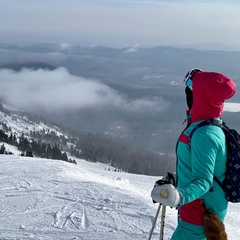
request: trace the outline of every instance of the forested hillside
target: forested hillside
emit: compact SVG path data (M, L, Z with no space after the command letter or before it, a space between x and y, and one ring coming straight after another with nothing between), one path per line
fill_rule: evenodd
M5 148L4 143L12 144L20 150L22 156L35 156L44 158L57 159L73 163L77 163L69 157L68 159L68 153L73 156L93 162L100 162L105 163L115 168L115 171L123 171L133 173L151 175L162 175L167 171L173 171L174 167L174 157L170 155L159 154L133 144L127 140L116 137L110 137L109 135L88 133L89 132L76 132L74 133L69 130L60 127L46 122L44 123L42 119L27 113L9 109L1 104L0 140L2 143L0 151L1 154L12 154Z

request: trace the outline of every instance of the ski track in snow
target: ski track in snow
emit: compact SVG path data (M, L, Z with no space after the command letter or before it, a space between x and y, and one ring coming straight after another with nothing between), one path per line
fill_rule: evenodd
M130 174L122 172L118 172L108 171L106 165L98 163L91 163L83 160L79 160L77 165L55 160L22 157L13 155L0 155L0 161L1 165L0 174L0 239L5 240L36 239L43 240L100 240L106 240L147 239L152 225L157 208L157 204L153 204L150 197L150 192L154 183L159 177ZM229 239L234 240L238 240L240 235L239 224L240 223L239 216L240 204L230 204L226 222ZM165 240L169 240L176 226L177 213L175 209L167 208L167 214L165 222ZM160 217L159 219L152 239L158 239L159 235Z

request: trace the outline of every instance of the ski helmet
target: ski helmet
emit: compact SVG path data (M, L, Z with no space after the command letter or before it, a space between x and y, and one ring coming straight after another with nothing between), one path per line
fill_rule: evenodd
M195 73L198 72L204 72L200 69L198 68L194 68L192 69L188 72L184 78L184 82L187 87L191 90L192 90L192 79Z

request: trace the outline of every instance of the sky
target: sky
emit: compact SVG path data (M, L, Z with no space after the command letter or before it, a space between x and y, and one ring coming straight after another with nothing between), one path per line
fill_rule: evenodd
M240 23L240 2L236 0L227 1L187 0L180 1L166 0L67 0L44 0L40 1L32 0L1 0L0 15L0 30L1 38L0 42L9 43L30 43L49 42L71 44L98 44L116 46L126 46L137 44L149 46L165 45L178 46L209 46L210 48L225 49L240 49L240 33L239 29Z

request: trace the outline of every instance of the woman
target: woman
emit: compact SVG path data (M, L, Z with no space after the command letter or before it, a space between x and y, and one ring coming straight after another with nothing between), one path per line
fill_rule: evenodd
M213 179L215 175L221 182L225 178L227 154L226 142L224 133L218 126L208 125L200 128L196 130L191 139L191 147L189 143L189 136L192 130L200 123L204 120L211 119L215 119L220 122L223 108L224 101L234 95L236 87L232 80L223 74L214 72L205 72L199 69L193 69L187 74L185 79L187 100L190 116L187 126L180 136L176 148L177 162L176 166L177 180L176 188L172 184L156 185L153 189L151 195L153 200L167 206L176 207L179 209L179 218L178 225L171 239L174 240L184 240L227 239L223 223L227 210L228 203L221 188Z

